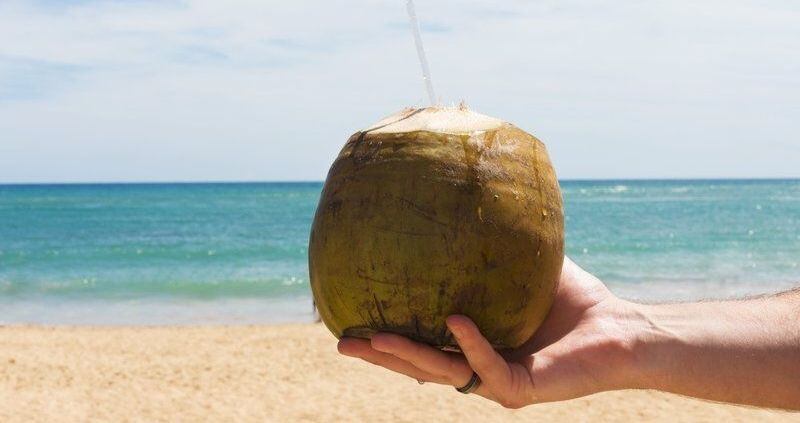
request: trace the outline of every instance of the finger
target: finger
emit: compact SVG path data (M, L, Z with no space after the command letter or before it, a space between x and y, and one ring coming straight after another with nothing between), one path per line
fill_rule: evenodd
M372 336L371 345L375 350L390 354L410 363L422 370L446 379L454 386L462 386L472 377L472 370L466 362L458 356L446 353L424 344L416 342L401 336L389 333L379 333Z
M467 316L454 315L447 318L446 322L448 327L455 337L470 366L480 377L483 383L493 393L500 396L512 386L511 370L507 362L494 349L482 335L477 327Z
M337 347L339 352L344 355L359 358L372 364L380 366L392 371L406 375L419 381L443 384L448 384L449 381L439 376L421 370L410 363L390 354L381 352L372 348L368 340L353 338L342 338L339 342Z
M455 388L465 386L471 379L473 372L463 356L444 352L427 345L415 342L401 336L388 333L373 334L372 341L373 349L382 349L385 353L390 354L404 361L414 364L418 368L444 381L438 383L449 385ZM493 401L497 401L496 397L483 385L479 386L473 393Z

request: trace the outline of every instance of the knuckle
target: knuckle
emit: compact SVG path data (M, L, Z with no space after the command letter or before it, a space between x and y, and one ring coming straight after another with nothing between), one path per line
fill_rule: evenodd
M415 357L419 358L424 356L425 351L425 347L423 345L416 343L410 343L409 345L409 349L411 353Z
M464 370L464 363L460 362L456 360L451 360L448 364L447 368L445 371L446 374L451 375L458 375L461 373L466 373Z
M452 385L457 388L465 385L469 380L470 376L464 377L460 372L456 371L450 371L445 374L441 375L447 380L448 384Z
M465 375L459 375L458 371L445 376L449 384L457 388L465 386L471 380L471 375L463 376Z
M523 407L523 404L518 400L513 398L501 397L498 401L499 404L503 407L507 409L518 409Z
M382 364L381 362L374 357L370 356L365 356L359 357L364 361L372 364L381 366Z

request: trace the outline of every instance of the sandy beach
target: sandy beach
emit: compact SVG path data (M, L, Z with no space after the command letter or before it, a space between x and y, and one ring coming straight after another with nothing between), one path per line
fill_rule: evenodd
M519 410L507 410L478 397L457 395L451 388L432 385L419 386L415 381L337 354L334 339L321 324L298 324L270 326L126 327L60 327L14 326L0 327L0 421L371 421L656 421L800 421L800 414L716 404L651 391L626 391L605 393L567 402L534 406Z

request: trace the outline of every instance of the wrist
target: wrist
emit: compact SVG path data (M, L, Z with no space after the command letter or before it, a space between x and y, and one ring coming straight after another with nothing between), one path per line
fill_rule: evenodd
M676 344L679 338L675 331L667 328L663 323L670 319L663 319L665 311L662 306L639 304L619 299L614 319L618 328L618 336L615 361L619 367L610 370L615 374L608 379L613 385L611 389L659 389L662 373L658 370L664 366L664 359L668 359L670 346Z
M650 352L649 346L655 339L652 332L650 310L645 306L613 297L596 305L592 311L593 329L588 342L593 343L598 350L588 358L587 368L595 369L593 380L597 382L592 390L596 392L601 391L628 389L646 389L652 387L652 369L647 356Z
M635 389L662 389L669 374L662 370L669 367L669 362L673 357L673 353L680 344L682 339L678 331L679 325L674 325L676 319L680 319L680 316L671 315L670 305L651 305L630 303L629 323L630 351L628 367L629 371L628 387Z

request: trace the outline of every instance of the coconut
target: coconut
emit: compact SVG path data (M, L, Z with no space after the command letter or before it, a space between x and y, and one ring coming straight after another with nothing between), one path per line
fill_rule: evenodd
M309 249L310 286L321 318L334 335L368 338L377 331L393 332L441 348L457 347L444 322L449 314L462 314L471 318L496 349L516 348L530 338L546 317L555 295L563 259L563 208L558 182L542 141L507 122L461 108L404 109L351 136L329 170L312 226Z

